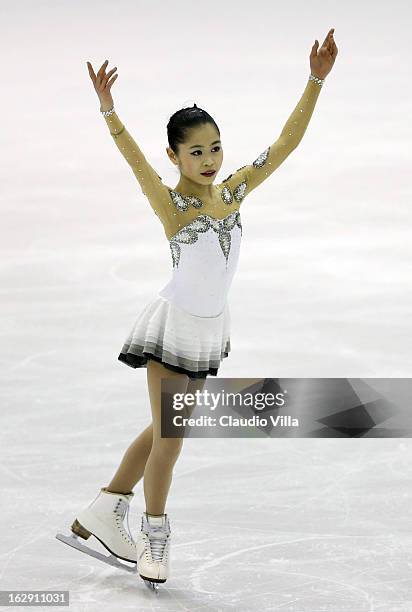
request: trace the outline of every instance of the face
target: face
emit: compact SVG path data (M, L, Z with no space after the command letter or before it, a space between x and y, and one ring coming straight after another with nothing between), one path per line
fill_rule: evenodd
M168 146L167 151L170 158L179 168L181 174L193 181L205 185L212 184L222 164L223 158L223 151L219 134L214 125L210 123L206 123L189 130L187 135L186 142L179 145L179 153L177 157ZM217 171L213 175L209 177L202 175L202 172L213 170Z

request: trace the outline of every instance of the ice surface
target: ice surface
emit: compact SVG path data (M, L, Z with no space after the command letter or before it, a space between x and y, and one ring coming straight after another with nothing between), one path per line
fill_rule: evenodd
M116 358L136 315L171 275L171 258L163 230L109 135L87 73L86 60L98 66L107 58L120 74L113 91L117 112L167 185L176 186L179 176L165 154L168 116L182 106L195 102L213 115L220 127L225 157L217 181L258 156L278 135L307 83L310 46L333 26L340 54L320 96L304 140L279 169L242 204L243 242L238 271L231 289L232 351L218 373L224 377L409 377L411 372L411 280L410 95L409 37L410 6L404 3L330 3L208 2L208 10L191 2L24 2L3 4L2 60L1 269L1 526L0 589L70 590L71 612L277 610L284 612L408 612L412 611L411 446L410 439L186 439L175 470L167 506L173 534L171 577L156 598L139 580L62 545L55 538L110 480L127 446L151 420L145 370L131 370ZM132 504L132 529L136 534L144 500L141 481Z

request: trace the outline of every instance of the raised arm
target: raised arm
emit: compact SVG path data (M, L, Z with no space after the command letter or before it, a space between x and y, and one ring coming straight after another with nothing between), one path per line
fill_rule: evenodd
M100 110L105 120L116 146L131 168L137 179L143 193L147 198L157 216L165 223L170 205L170 195L167 188L162 182L160 177L146 159L143 153L115 112L113 100L110 89L118 75L111 76L118 68L114 68L106 74L107 59L95 76L91 63L87 62L90 76L100 101Z
M313 113L322 85L314 80L310 78L298 103L286 122L277 140L272 144L255 159L252 164L245 167L245 173L247 184L247 193L253 190L274 172L298 145L302 139Z
M299 101L286 122L277 140L270 145L250 164L242 167L226 179L234 194L239 193L239 200L241 200L272 174L298 145L302 139L313 113L322 86L326 75L330 71L337 54L337 47L333 41L333 28L328 34L320 50L319 55L317 54L318 42L313 45L310 56L311 72L309 79Z
M119 118L113 107L107 111L101 110L110 132L117 147L122 155L130 166L138 181L144 194L151 200L162 199L166 189L162 182L160 177L147 160L138 145L123 124Z

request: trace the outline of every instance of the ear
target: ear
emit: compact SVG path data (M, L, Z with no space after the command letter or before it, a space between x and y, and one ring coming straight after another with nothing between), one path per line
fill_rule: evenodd
M170 147L167 147L166 150L167 155L174 165L178 165L178 161L174 152Z

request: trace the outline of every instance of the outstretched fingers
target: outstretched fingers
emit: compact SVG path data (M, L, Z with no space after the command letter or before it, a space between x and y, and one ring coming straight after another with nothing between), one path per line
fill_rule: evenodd
M316 39L314 44L311 50L310 57L313 58L317 56L318 42Z
M106 60L102 65L98 72L97 71L96 81L96 85L100 88L101 85L105 76L105 70L107 66L108 62L108 60Z
M331 28L327 34L324 41L322 45L324 47L328 47L329 49L329 45L333 36L334 28Z
M110 82L109 79L114 73L117 69L117 67L114 67L114 68L107 73L108 74L103 73L100 83L100 89L101 91L105 89L106 87L110 88L110 87L113 83L115 79L114 77L112 78Z
M91 64L88 60L87 63L89 74L94 86L97 93L102 92L107 89L109 92L111 87L117 78L118 74L113 74L117 71L117 67L115 67L106 74L106 70L108 63L107 59L102 65L96 75Z
M338 53L338 49L334 40L332 42L332 49L331 54L333 58L337 58L336 57Z
M105 60L105 61L100 68L97 74L98 77L101 78L103 74L104 75L106 67L107 67L108 61L109 60Z
M116 79L118 75L119 74L115 74L112 78L107 84L107 89L111 90L110 89L112 85Z
M94 85L96 81L96 76L94 72L93 68L90 62L87 61L88 71L90 76L93 83Z
M114 73L117 69L117 67L114 67L112 70L107 73L107 74L104 78L104 79L107 85L107 82L109 79Z

